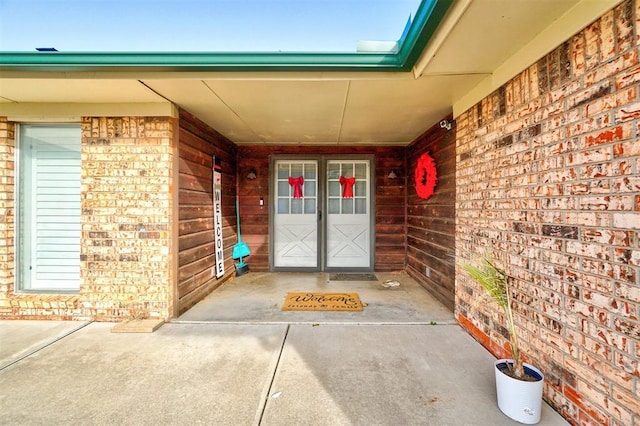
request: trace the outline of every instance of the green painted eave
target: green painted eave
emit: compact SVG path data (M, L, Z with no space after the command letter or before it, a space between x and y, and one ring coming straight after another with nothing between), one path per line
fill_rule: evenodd
M256 53L198 53L104 52L60 52L32 53L19 52L0 54L0 68L5 70L78 71L112 70L133 71L137 70L172 71L228 71L241 70L248 71L271 70L288 70L303 69L310 70L321 69L325 70L364 69L380 69L393 70L401 66L396 55L372 54Z
M0 52L0 70L25 71L63 71L67 72L90 71L287 71L305 70L310 71L410 71L429 41L454 0L423 0L418 9L416 15L404 41L396 53L299 53L263 52L249 53L227 52L37 52Z

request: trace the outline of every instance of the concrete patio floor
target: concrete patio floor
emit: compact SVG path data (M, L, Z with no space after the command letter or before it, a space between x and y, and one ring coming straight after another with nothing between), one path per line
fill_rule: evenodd
M322 322L336 323L387 324L408 324L455 323L454 314L427 292L413 279L406 273L376 273L377 281L331 281L329 273L258 273L246 274L226 283L173 322L199 322L284 323L288 324ZM355 292L367 306L362 312L322 312L282 311L281 307L287 292L308 292ZM381 284L389 280L396 281L401 285L395 287L385 287Z
M249 274L226 284L181 317L150 334L110 332L114 324L46 321L0 321L0 423L11 425L56 425L60 424L131 425L148 424L291 425L516 425L499 411L496 404L492 356L452 321L453 315L404 274L394 276L402 285L389 291L379 289L380 282L328 282L326 274L293 274L271 284L264 284L283 274ZM278 312L286 291L309 291L315 284L336 291L356 291L368 305L358 318L356 313ZM568 424L545 403L540 425L564 425ZM299 287L280 288L280 282L292 279ZM426 305L432 313L420 311ZM247 315L232 314L240 309Z

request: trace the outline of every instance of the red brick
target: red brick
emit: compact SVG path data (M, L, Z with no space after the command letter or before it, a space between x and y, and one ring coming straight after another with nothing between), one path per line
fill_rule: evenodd
M618 123L624 122L636 119L640 117L640 102L635 102L637 103L630 104L622 107L616 112L615 117L615 121Z
M585 83L588 85L594 84L612 76L621 71L634 66L638 64L638 55L637 51L633 50L621 56L619 56L607 63L601 64L594 70L585 74Z
M616 40L615 35L614 12L613 10L604 15L600 20L600 43L601 61L607 61L616 55Z
M600 30L599 25L599 21L595 21L595 22L585 28L584 32L585 42L585 63L586 69L591 69L595 67L600 63L599 48L599 36Z
M569 386L565 385L564 390L564 395L566 396L584 412L588 417L581 416L581 424L591 424L589 423L603 425L609 423L609 417L600 408L595 406L583 398L576 390Z
M629 141L621 143L615 144L613 148L614 155L616 158L637 156L640 155L640 143L634 139L633 141Z
M633 1L623 1L619 6L615 8L615 21L617 33L617 52L622 53L631 48L634 42L633 35L634 24L633 7Z
M636 39L635 41L636 45L640 45L640 2L637 1L639 0L635 0L635 18L636 16L635 29Z
M613 128L607 129L593 135L589 135L585 137L584 146L587 147L591 147L616 141L623 139L626 136L627 138L629 134L628 130L626 135L624 130L622 126L618 126Z
M506 349L496 344L483 332L464 316L456 314L456 318L460 325L466 330L481 344L488 350L498 358L508 358L509 354Z
M616 78L616 88L621 89L630 86L632 86L640 81L640 66L635 66L617 75Z

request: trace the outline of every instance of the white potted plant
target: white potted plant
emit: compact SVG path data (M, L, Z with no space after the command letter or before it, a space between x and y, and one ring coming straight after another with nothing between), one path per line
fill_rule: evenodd
M468 264L462 265L463 269L477 282L484 288L504 312L506 325L508 330L512 359L498 359L494 365L498 406L503 413L514 420L527 424L535 424L540 421L544 376L536 367L523 362L510 301L509 278L505 271L497 266L490 255L485 255L482 260L482 265L478 267Z

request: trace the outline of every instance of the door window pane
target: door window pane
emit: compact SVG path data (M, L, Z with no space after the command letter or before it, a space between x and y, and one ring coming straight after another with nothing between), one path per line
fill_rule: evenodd
M339 179L341 171L340 168L340 164L338 163L330 163L328 166L328 179L335 180Z
M291 199L291 214L301 214L303 213L302 208L302 199L298 198L299 199Z
M303 176L303 165L301 164L292 164L291 167L291 176L295 178L300 177L298 176Z
M328 213L331 214L339 214L340 212L340 200L338 199L330 199L328 203Z
M342 164L342 171L341 175L348 178L350 177L354 177L354 169L353 164Z
M303 195L305 198L314 197L316 196L316 181L305 181L304 186Z
M342 202L342 214L353 214L353 199L343 199Z
M304 178L307 179L311 179L315 180L317 175L316 174L316 165L314 164L305 164L304 169Z
M307 214L315 214L316 212L316 200L314 199L305 199L304 202L304 213Z
M336 181L330 181L329 184L329 196L332 197L337 197L341 196L341 185Z
M289 165L287 164L281 164L279 165L278 166L278 179L287 179L289 176Z
M279 198L278 200L278 204L277 213L280 214L288 214L289 212L289 199L287 198Z
M287 181L279 181L278 184L278 196L281 197L285 196L289 196L289 192L290 186L287 179Z

